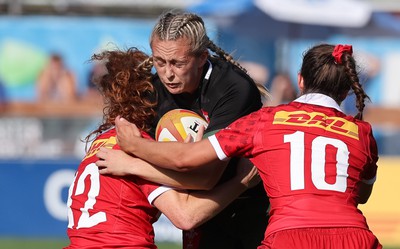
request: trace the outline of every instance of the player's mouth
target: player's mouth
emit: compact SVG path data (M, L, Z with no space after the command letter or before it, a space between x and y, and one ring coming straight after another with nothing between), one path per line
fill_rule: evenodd
M166 84L165 84L168 88L175 89L179 87L181 85L178 83L168 83Z

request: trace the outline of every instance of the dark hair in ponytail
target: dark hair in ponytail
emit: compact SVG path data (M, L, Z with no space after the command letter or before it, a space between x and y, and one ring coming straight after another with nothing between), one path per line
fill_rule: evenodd
M339 45L321 44L313 47L307 51L304 55L300 73L304 81L304 88L303 93L321 93L330 96L339 104L346 98L347 93L351 90L353 91L356 97L356 105L358 112L355 118L362 119L363 112L365 105L365 99L369 99L368 95L365 92L360 83L355 59L352 54L352 47L347 45Z

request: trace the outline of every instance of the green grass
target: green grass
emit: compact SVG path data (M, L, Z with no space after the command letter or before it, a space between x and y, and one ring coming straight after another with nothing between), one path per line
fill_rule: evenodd
M9 249L60 249L68 245L69 241L64 239L36 239L16 238L0 238L0 248ZM158 242L157 245L159 249L180 249L181 245L173 243L164 243Z
M69 240L55 239L37 239L15 238L1 238L0 241L0 248L15 249L60 249L68 245Z
M61 249L68 245L69 240L55 239L37 239L15 238L0 238L0 248L9 249ZM181 245L173 243L157 242L158 249L181 249ZM384 249L400 249L400 247L386 247L385 245Z
M163 242L165 243L157 243L158 249L181 249L182 247L182 245L174 243L167 243Z

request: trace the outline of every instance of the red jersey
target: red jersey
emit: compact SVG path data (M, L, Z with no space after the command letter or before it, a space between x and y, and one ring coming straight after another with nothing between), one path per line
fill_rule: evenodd
M78 248L82 249L95 248L157 248L154 243L154 233L152 225L158 218L160 214L158 210L150 204L159 195L169 189L134 176L128 177L116 177L100 175L97 167L95 163L98 159L96 155L100 147L104 146L115 149L120 149L116 142L116 134L115 129L111 129L99 136L92 144L90 149L78 168L73 181L69 189L68 208L68 218L69 222L67 232L71 243L67 248ZM143 134L144 138L149 135Z
M341 112L339 106L330 98L321 94L308 94L288 104L275 107L266 107L238 120L225 129L209 138L220 159L239 156L249 157L257 168L262 179L271 204L269 225L266 232L266 236L274 232L285 229L311 227L356 227L368 229L365 218L357 207L359 182L373 183L375 179L378 159L376 142L373 136L371 126L366 122L358 120Z

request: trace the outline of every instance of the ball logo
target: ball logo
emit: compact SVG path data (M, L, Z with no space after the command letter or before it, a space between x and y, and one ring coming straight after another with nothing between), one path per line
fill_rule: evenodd
M182 109L175 109L166 113L159 121L156 130L156 140L161 141L176 141L183 142L186 137L190 134L194 138L198 132L201 125L207 127L208 123L199 115L193 111Z

